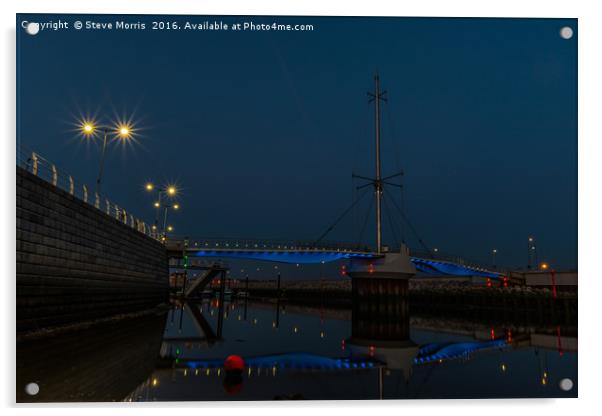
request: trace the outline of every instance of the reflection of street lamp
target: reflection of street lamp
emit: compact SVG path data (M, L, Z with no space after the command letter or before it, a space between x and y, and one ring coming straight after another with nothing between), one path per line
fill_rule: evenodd
M281 279L281 274L277 265L275 265L274 268L277 273L277 296L279 299L280 295Z
M96 183L96 193L101 194L101 183L107 144L107 139L110 132L113 132L116 137L125 141L132 138L132 128L129 124L121 123L114 126L96 126L92 121L84 121L81 126L81 132L86 137L91 137L96 136L96 131L99 130L103 132L103 143L101 153L98 177Z

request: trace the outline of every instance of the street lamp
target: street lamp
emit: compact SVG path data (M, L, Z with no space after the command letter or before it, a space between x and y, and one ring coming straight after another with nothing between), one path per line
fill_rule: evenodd
M494 248L492 251L492 261L493 267L495 270L496 266L496 259L497 249Z
M167 221L167 214L168 208L172 208L175 210L180 210L180 205L177 201L172 204L164 204L162 201L164 194L167 199L173 199L178 193L177 187L174 185L165 185L162 189L157 187L151 182L149 182L145 184L146 191L151 192L156 190L157 194L157 199L153 202L153 206L157 209L156 215L155 222L156 227L158 227L159 217L159 211L162 206L164 210L163 226L162 229L164 233L166 231Z
M167 228L167 231L171 232L173 230L173 226L168 226L166 229L167 223L167 218L168 208L178 209L179 209L179 204L175 204L171 205L167 204L164 204L164 215L163 228L164 232Z
M123 138L129 138L131 134L131 129L129 126L122 124L119 128L119 136Z
M95 137L97 131L101 131L103 135L103 143L101 153L99 169L96 185L96 193L101 194L101 183L104 166L105 155L106 153L107 141L110 131L117 137L125 141L132 138L133 133L130 125L126 123L121 123L111 126L107 125L97 126L91 121L84 121L80 127L82 133L86 138Z
M94 127L93 125L89 123L86 123L82 126L84 134L92 134L94 131Z
M536 241L534 237L529 235L528 240L528 261L527 268L530 270L532 266L536 268L537 268L538 261L536 245Z

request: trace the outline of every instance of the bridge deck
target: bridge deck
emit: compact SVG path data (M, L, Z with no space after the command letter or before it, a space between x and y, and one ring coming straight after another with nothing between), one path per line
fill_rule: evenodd
M189 245L182 241L173 240L167 245L170 256L174 258L182 258L185 254L194 258L222 258L241 259L296 264L315 264L326 263L343 260L362 259L368 260L381 258L385 255L366 250L343 247L324 247L281 244L242 243L236 242L205 243ZM477 266L463 264L447 260L419 257L413 256L411 259L418 271L428 274L436 275L488 277L494 279L499 279L503 274Z

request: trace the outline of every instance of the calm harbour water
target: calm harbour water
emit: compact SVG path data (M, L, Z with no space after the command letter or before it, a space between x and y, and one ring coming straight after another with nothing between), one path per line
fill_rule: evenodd
M530 325L519 322L492 323L436 315L408 317L409 336L402 340L366 342L352 338L351 310L249 302L242 300L227 302L220 308L217 299L192 304L176 305L166 314L112 323L105 326L17 346L17 386L35 382L40 386L40 393L34 397L18 391L17 401L178 401L306 399L399 399L525 397L577 397L577 340L576 325ZM232 354L241 356L248 364L239 376L226 375L222 367L224 359ZM566 391L561 388L561 381L566 379L573 381L572 389Z

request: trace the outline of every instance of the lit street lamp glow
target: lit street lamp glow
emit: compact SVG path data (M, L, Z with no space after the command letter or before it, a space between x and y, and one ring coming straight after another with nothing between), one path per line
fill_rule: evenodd
M102 140L102 144L98 174L96 182L96 192L98 195L102 195L101 187L106 153L106 149L108 145L109 138L120 138L124 141L127 139L133 139L134 131L130 123L131 122L112 122L108 124L98 125L92 118L83 119L79 119L76 125L80 134L86 138L95 138L97 137Z
M122 139L126 139L130 138L132 134L132 130L131 127L125 124L122 124L118 126L118 134Z
M168 185L157 187L151 182L147 182L144 187L147 192L156 192L157 198L153 203L154 208L157 210L155 220L156 229L159 229L159 222L160 210L163 209L163 218L162 223L163 225L161 229L163 233L172 231L173 230L172 226L167 226L168 209L179 210L180 206L179 202L174 202L170 204L169 202L164 202L163 199L172 198L178 193L177 189L175 185Z
M84 122L81 127L82 133L87 136L89 136L93 134L95 129L94 125L92 123L88 122Z

